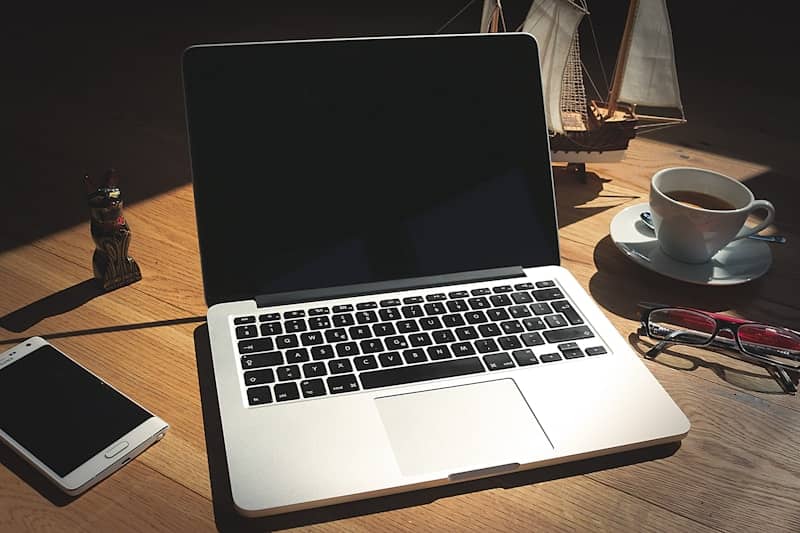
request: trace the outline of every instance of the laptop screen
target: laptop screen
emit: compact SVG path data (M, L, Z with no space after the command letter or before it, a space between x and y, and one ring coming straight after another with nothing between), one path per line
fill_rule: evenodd
M214 45L188 48L183 67L197 222L207 304L282 292L503 267L558 264L559 258L551 173L536 46L532 38L524 34L475 35Z

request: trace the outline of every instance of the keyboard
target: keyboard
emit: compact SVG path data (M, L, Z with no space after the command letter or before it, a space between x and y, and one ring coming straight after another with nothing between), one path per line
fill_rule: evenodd
M428 289L404 292L402 298L367 300L363 297L339 300L338 305L229 317L241 374L245 403L252 406L310 399L464 375L503 371L523 367L562 362L606 354L607 350L554 280L521 283L481 282L451 292Z

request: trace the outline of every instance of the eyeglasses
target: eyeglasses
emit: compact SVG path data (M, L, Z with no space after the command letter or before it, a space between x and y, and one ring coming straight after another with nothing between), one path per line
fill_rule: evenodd
M688 308L667 306L649 303L641 303L641 326L640 333L660 341L646 353L646 357L653 358L670 344L681 344L695 346L713 346L737 351L740 358L753 362L766 365L776 370L784 388L791 392L797 392L795 387L785 370L800 371L800 334L790 329L744 320L735 317Z

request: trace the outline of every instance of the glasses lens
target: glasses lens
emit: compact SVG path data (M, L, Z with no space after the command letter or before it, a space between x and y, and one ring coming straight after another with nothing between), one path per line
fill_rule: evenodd
M673 342L694 345L706 345L712 339L716 326L716 320L702 313L685 309L667 308L652 311L649 316L648 328L650 335L654 338L666 340Z
M800 336L790 330L757 324L748 324L740 326L738 333L739 339L744 352L779 365L796 369L800 368Z

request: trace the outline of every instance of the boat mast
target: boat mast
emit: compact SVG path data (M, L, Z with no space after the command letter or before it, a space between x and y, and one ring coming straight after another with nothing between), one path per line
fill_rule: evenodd
M617 108L617 103L622 86L625 69L631 45L634 21L638 6L638 0L631 0L630 3L624 31L621 42L611 88L608 100L608 109L606 118L612 118Z

